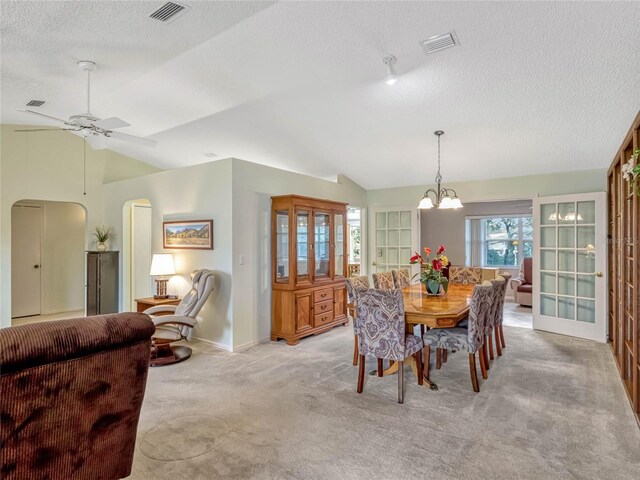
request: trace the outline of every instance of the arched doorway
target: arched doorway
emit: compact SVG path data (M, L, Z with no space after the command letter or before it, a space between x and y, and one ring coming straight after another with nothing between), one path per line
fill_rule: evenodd
M76 203L33 200L21 200L12 205L11 220L12 243L11 254L11 290L12 298L11 307L12 325L41 321L85 316L85 264L86 212L83 206Z

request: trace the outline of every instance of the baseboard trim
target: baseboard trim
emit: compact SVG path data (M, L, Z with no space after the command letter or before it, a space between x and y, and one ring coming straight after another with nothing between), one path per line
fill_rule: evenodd
M234 352L239 352L247 350L257 345L270 342L270 336L264 338L246 343L238 346L233 349Z
M86 307L82 306L78 308L73 308L59 309L49 310L45 312L41 312L40 315L52 315L70 312L82 311L84 314L85 310L85 308Z
M203 338L194 336L192 339L212 346L221 350L223 350L229 352L233 352L233 348L229 346L218 342Z

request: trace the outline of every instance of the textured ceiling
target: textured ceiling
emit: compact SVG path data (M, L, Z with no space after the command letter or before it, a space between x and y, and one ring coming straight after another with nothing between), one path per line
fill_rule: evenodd
M148 14L163 2L86 1L82 2L2 1L2 122L26 124L34 119L14 110L33 98L48 101L39 111L62 118L84 110L84 79L74 62L85 58L99 63L92 80L92 112L100 117L119 116L133 125L122 132L149 136L159 142L154 150L110 140L109 148L166 169L210 161L203 152L215 152L220 159L231 156L320 177L345 174L367 189L431 183L435 175L436 141L433 131L442 128L443 177L447 182L607 167L640 107L640 2L194 2L189 12L168 25L149 19ZM455 29L462 45L425 57L418 41ZM398 82L392 87L385 85L382 57L390 52L397 57Z

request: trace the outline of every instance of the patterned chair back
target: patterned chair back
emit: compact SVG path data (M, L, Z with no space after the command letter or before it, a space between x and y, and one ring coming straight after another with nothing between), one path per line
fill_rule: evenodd
M346 279L346 284L348 299L349 302L354 301L354 296L355 296L354 292L355 288L370 288L369 280L367 276L354 276Z
M491 334L495 326L499 325L499 318L503 303L503 298L507 283L505 279L501 276L497 276L496 278L490 280L493 289L492 298L492 303L488 318L485 327L485 331L487 336Z
M471 353L477 352L481 347L484 341L485 335L485 322L490 321L489 316L491 308L493 296L493 287L491 283L487 281L474 286L470 308L468 328L468 342L471 349Z
M502 286L502 290L500 298L500 304L498 310L498 314L495 318L495 326L502 325L503 321L504 313L504 306L506 294L507 287L511 278L511 274L507 272L501 272L498 278L502 277L506 280Z
M394 285L396 289L401 289L406 288L410 286L410 272L408 268L403 268L396 270L392 270L392 274L394 281Z
M449 269L449 276L450 284L457 285L476 285L482 283L482 269L478 267L451 266Z
M360 334L358 336L358 345L360 354L372 356L379 358L401 361L405 359L405 325L403 295L400 290L383 290L359 288L355 288L356 313L359 323Z
M376 273L372 274L373 281L375 289L382 290L392 290L396 288L394 283L393 274L391 270L386 272Z

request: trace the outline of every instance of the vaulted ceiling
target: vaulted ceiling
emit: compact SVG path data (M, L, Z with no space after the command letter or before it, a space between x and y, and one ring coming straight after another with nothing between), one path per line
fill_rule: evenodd
M80 60L94 60L99 68L92 76L92 112L99 117L119 116L133 125L121 131L153 138L160 143L151 149L110 139L109 148L166 169L212 161L202 153L214 152L218 158L233 157L321 177L345 174L368 189L431 183L436 172L436 129L445 130L442 140L443 175L447 182L607 167L640 107L640 2L221 2L185 1L192 8L168 25L149 18L149 13L164 2L159 1L2 1L1 119L3 123L47 124L15 110L33 98L47 101L38 111L62 118L85 111L84 77L75 64ZM461 45L426 56L419 41L455 29ZM389 53L397 56L398 83L386 86L382 58Z

